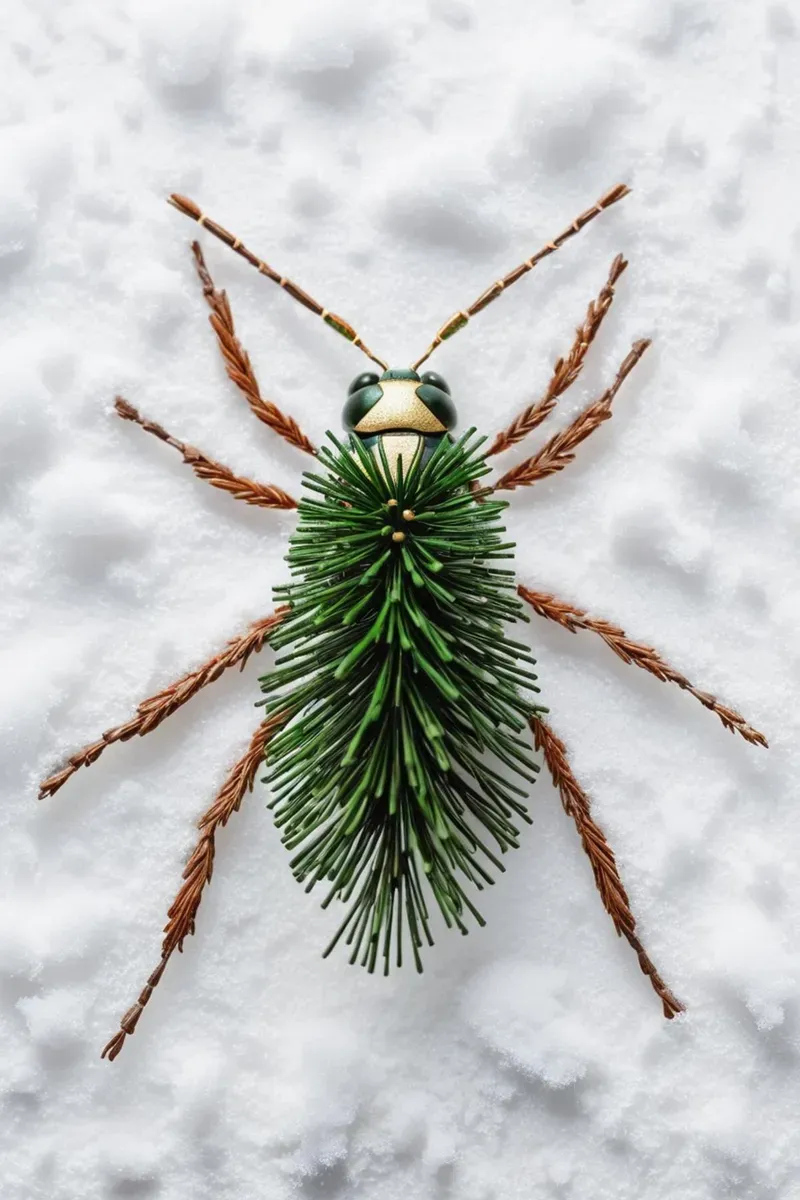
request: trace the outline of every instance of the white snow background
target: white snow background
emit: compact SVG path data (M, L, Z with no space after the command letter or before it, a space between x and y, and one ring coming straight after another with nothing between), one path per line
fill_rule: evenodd
M796 5L748 0L412 2L162 0L157 4L30 1L3 7L0 115L0 469L2 570L2 895L0 902L0 1194L4 1200L284 1200L634 1200L797 1197L800 1103L800 632L800 457L797 450L800 24ZM583 376L547 426L501 461L503 467L531 452L603 389L636 336L655 343L615 400L615 414L563 473L511 497L519 579L619 622L766 732L771 750L748 746L687 695L623 664L592 634L573 635L534 619L525 632L538 658L545 700L617 855L646 947L688 1010L672 1024L603 910L575 830L544 774L530 800L535 824L482 904L488 928L440 936L421 977L406 968L386 979L319 955L340 917L293 881L260 785L219 838L215 876L184 954L176 957L116 1064L98 1055L159 958L160 930L205 808L259 721L257 680L272 660L267 652L205 691L149 738L115 747L39 806L35 784L74 751L271 609L293 516L246 508L198 481L172 450L112 414L117 391L176 434L241 472L296 492L309 460L258 424L225 376L187 247L198 228L164 202L178 189L359 330L395 366L417 357L445 318L553 236L618 180L634 191L478 317L430 361L450 382L462 421L493 433L541 391L618 250L631 261ZM221 244L202 234L209 267L229 299L262 387L318 441L338 425L347 384L367 360Z

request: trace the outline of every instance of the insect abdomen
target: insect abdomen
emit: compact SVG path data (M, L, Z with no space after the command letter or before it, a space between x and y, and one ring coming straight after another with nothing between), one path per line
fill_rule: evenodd
M486 470L482 458L471 451L469 433L457 443L440 434L429 448L420 433L410 470L390 467L391 440L405 431L384 431L367 447L360 437L319 454L330 474L306 476L312 495L299 505L300 521L287 558L297 581L276 592L292 609L271 641L279 652L274 671L261 681L269 711L284 717L284 727L271 741L268 762L273 807L296 877L310 887L327 880L326 906L334 897L348 903L348 912L326 953L342 938L351 948L351 959L374 971L379 954L387 973L392 959L400 966L406 945L421 970L420 946L432 940L430 900L446 922L466 933L466 911L483 923L467 891L492 882L489 868L504 869L496 855L518 845L518 820L528 820L522 787L509 781L509 771L530 783L537 773L526 734L529 718L540 709L525 693L538 691L528 648L505 637L504 624L522 618L512 571L496 566L512 554L498 519L504 503L488 499L477 505L469 488Z

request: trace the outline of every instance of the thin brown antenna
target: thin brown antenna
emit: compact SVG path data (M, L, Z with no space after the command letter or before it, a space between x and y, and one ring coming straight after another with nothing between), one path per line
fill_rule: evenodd
M487 288L469 308L456 312L440 329L426 351L413 365L414 371L425 361L438 346L465 326L471 318L486 307L506 289L530 271L543 259L553 253L603 211L629 194L630 189L624 184L618 184L601 197L595 205L578 216L567 229L545 245L542 249Z
M325 323L364 352L370 359L386 370L388 365L372 352L349 323L339 316L326 309L291 280L281 274L247 248L240 240L205 214L193 200L179 194L171 194L167 200L180 212L194 220L241 256L261 273L276 283L294 299L323 319Z

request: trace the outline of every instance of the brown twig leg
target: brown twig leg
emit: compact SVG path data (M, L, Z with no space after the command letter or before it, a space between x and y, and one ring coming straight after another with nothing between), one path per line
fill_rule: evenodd
M620 366L613 384L590 406L586 409L563 431L553 436L537 453L506 472L494 486L494 490L512 490L518 487L528 486L561 470L574 460L576 447L612 415L612 403L623 381L639 361L650 344L648 338L636 342Z
M614 287L628 264L620 253L612 262L607 281L594 301L590 301L583 324L577 328L575 339L567 357L558 359L544 396L537 402L529 406L513 420L507 429L498 434L487 453L487 457L503 452L526 437L541 424L554 409L559 398L578 378L588 349L597 334L614 298Z
M144 736L153 730L204 687L218 678L225 670L238 664L241 670L251 655L261 650L288 610L284 605L269 616L252 624L246 633L229 641L223 651L163 690L139 704L136 715L126 723L109 729L95 742L85 747L71 757L65 767L45 780L40 787L39 798L43 799L56 793L79 768L93 764L108 746L119 741L126 741L135 736Z
M132 421L177 450L199 478L249 504L274 509L297 509L297 502L279 486L262 484L246 478L238 477L226 467L212 460L195 448L173 437L161 426L143 417L129 402L118 396L115 401L115 410L121 418Z
M252 790L257 770L263 759L266 745L272 733L283 721L283 714L276 714L264 721L255 732L246 753L233 767L213 804L198 822L200 837L183 872L183 883L168 913L169 920L165 928L160 962L148 979L136 1002L123 1016L119 1030L104 1047L101 1057L113 1061L120 1052L127 1036L133 1034L143 1010L161 978L169 960L175 950L182 952L184 939L195 932L195 920L205 886L212 880L216 833L239 808L245 793Z
M559 600L552 595L533 591L518 584L518 594L529 603L540 617L553 621L573 633L579 630L588 630L598 634L623 662L634 665L650 673L660 680L673 683L693 696L706 708L717 715L726 729L740 734L748 743L768 747L767 739L735 710L720 703L713 695L699 690L683 675L674 669L651 647L632 641L621 628L601 619L590 618L583 610Z
M273 403L263 398L247 352L237 338L230 306L226 292L217 290L207 268L199 242L194 241L191 245L196 267L203 289L203 293L211 310L210 323L215 333L220 350L224 359L228 376L243 394L255 416L288 442L311 455L316 456L315 447L293 419L285 414Z
M573 773L568 760L565 745L541 717L530 719L536 747L543 750L545 760L566 812L574 821L584 849L590 860L596 885L605 908L611 917L618 936L624 936L637 955L641 969L649 978L654 989L662 1002L664 1016L669 1019L685 1009L662 979L636 933L636 923L630 908L629 899L620 877L614 855L602 831L591 816L589 800Z

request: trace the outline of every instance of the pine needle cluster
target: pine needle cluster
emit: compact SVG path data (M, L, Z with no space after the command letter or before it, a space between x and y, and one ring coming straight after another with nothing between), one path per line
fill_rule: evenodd
M296 878L309 890L322 880L329 886L323 908L336 898L348 904L347 914L325 953L343 939L368 971L402 964L407 945L419 971L423 943L432 944L431 911L435 905L447 925L466 933L465 915L484 923L466 888L483 889L503 867L498 855L518 845L520 821L530 821L524 801L538 770L526 734L530 716L545 710L526 693L539 692L528 647L505 637L505 623L526 619L514 591L514 573L495 564L513 556L498 517L506 505L474 491L487 469L472 429L456 443L443 438L425 465L414 465L404 479L401 460L393 473L381 447L375 456L355 436L348 447L334 439L318 453L329 474L305 474L306 486L316 497L303 499L287 559L296 581L276 590L277 599L291 609L270 641L278 655L274 670L261 681L269 714L280 714L285 724L269 744L267 762L274 814Z

